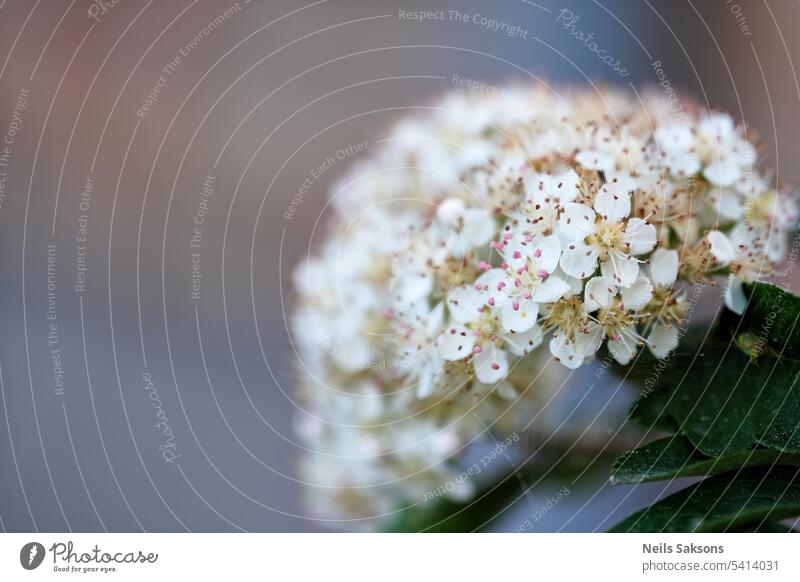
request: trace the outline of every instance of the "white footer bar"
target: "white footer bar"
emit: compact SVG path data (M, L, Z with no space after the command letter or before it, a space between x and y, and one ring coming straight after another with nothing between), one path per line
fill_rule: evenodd
M466 581L518 580L692 580L719 581L754 580L800 580L800 536L787 534L409 534L30 534L0 534L0 580L94 579L115 580L185 580L194 575L206 580L225 577L227 581L253 580L348 581L391 581L420 582L430 580Z

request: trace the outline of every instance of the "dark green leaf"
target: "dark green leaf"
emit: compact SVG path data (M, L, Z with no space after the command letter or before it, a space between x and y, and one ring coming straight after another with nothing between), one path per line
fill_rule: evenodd
M710 532L742 527L747 524L758 524L762 521L780 519L800 514L800 484L797 467L776 466L771 468L750 468L737 472L730 472L711 477L669 496L653 505L630 516L614 527L612 532Z
M678 425L669 415L668 406L670 394L668 390L660 389L656 389L641 397L634 405L630 414L630 419L634 421L641 426L648 429L654 429L673 433L678 431Z
M794 359L800 361L800 297L769 283L754 282L745 285L744 290L749 302L738 330L737 341L743 349Z
M778 464L800 465L800 456L784 455L775 450L763 448L730 452L718 457L710 457L703 454L693 447L688 439L678 436L674 436L657 440L627 453L619 458L612 469L611 481L616 484L645 482L682 477L711 475L749 466L769 466Z
M675 356L663 374L665 382L674 387L667 406L671 418L677 423L679 430L705 455L716 456L760 445L790 453L800 453L800 388L797 381L800 376L800 364L768 357L759 358L757 362L751 362L747 355L732 347L716 345L689 356Z

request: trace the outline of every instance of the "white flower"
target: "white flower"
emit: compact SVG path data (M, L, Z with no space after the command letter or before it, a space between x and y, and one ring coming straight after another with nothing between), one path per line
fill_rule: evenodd
M694 136L689 125L685 124L659 126L654 133L654 137L656 144L656 150L660 157L661 162L672 174L688 176L696 174L701 169L701 164L694 150Z
M650 278L653 284L659 286L667 288L672 286L675 282L677 278L679 267L679 255L677 250L659 248L654 251L650 258L649 263Z
M575 159L582 167L593 170L604 171L610 171L615 169L615 160L610 154L596 150L582 150L576 154Z
M427 308L428 298L434 287L434 275L432 271L432 267L441 263L443 257L440 250L430 236L430 232L418 233L414 231L409 231L399 240L391 258L389 288L393 298L393 306L398 312L408 309L415 310L421 303Z
M557 231L559 215L565 203L572 202L578 194L577 184L579 183L579 176L573 169L559 174L539 174L531 171L523 172L525 191L525 197L513 215L520 223L519 228L522 233L536 236L553 234Z
M731 274L726 288L725 302L729 309L739 314L743 313L748 303L742 287L743 283L758 280L773 273L773 267L766 239L771 235L742 223L734 228L727 242L731 246L725 248L726 254L719 251L721 236L717 236L717 252L726 259L730 267Z
M595 146L590 149L583 149L576 153L575 161L585 168L606 172L617 170L636 170L640 168L645 160L645 146L647 139L624 127L618 131L613 131L609 128L603 127L595 127L595 133L590 137Z
M508 357L505 346L517 356L531 348L532 343L540 340L541 332L535 322L523 332L513 333L502 328L495 314L491 299L496 296L500 298L506 275L502 269L493 269L481 275L472 286L463 285L452 290L448 295L447 304L452 321L440 336L437 342L441 356L448 361L467 359L471 362L477 379L484 384L494 384L505 378L509 369ZM511 302L507 297L503 301Z
M416 388L416 395L420 398L425 398L431 395L440 381L444 368L444 361L435 343L442 331L444 323L444 307L441 302L428 314L417 319L411 323L397 322L401 331L399 342L400 361L399 365L401 372L405 373L407 381L410 385Z
M597 194L593 209L581 204L572 203L566 206L559 223L559 232L567 244L561 258L560 265L564 272L573 277L584 278L594 275L599 259L603 275L621 287L629 287L636 279L639 269L636 257L650 252L656 246L656 232L654 226L639 218L629 218L631 207L630 195L623 191L604 188Z
M677 317L682 318L686 309L684 297L677 298L673 297L671 290L677 279L679 268L679 256L677 250L660 248L655 251L650 258L649 268L651 281L663 298L655 314L656 320L652 326L647 337L647 344L650 351L658 358L664 358L677 347L679 339L678 321L671 321Z
M646 341L648 347L652 354L658 358L663 359L671 352L676 349L679 343L679 329L677 325L664 323L659 321L652 326Z
M708 233L706 237L710 245L710 253L721 266L726 266L732 262L736 256L736 248L730 238L719 230L715 230Z
M700 158L704 163L703 176L713 184L722 187L730 187L743 176L756 159L756 149L740 133L736 128L732 118L726 114L712 114L700 122L697 128L697 137L695 146Z
M297 430L305 449L300 471L310 483L309 510L317 517L357 521L351 527L380 527L397 509L413 505L457 476L454 457L489 426L516 429L538 418L543 398L556 394L558 383L549 378L530 384L553 367L543 365L546 351L571 370L591 361L604 343L615 361L629 365L643 346L662 359L678 346L681 326L690 308L684 287L729 274L725 303L740 313L746 304L742 283L766 277L788 251L788 235L797 227L798 207L793 197L777 188L755 164L756 150L744 128L724 113L704 114L700 104L688 102L680 119L663 91L637 97L619 89L553 91L542 85L495 92L461 91L399 123L388 138L358 157L331 192L329 235L295 271L296 307L291 322L303 410L298 413ZM458 483L446 493L462 501L473 496L477 483ZM509 415L507 399L514 399L515 413Z
M734 228L729 237L722 232L714 231L708 233L707 238L710 244L710 251L720 266L728 266L731 273L726 289L725 302L729 309L739 314L743 313L746 307L747 301L742 288L743 282L751 282L772 274L773 268L769 250L765 240L771 235L741 222Z
M595 354L602 344L603 337L601 328L596 322L590 319L588 312L579 296L572 295L561 299L550 307L547 315L546 324L548 330L552 329L553 334L549 344L550 353L562 364L571 369L576 369L582 365Z
M637 328L641 324L642 317L638 312L646 306L653 296L653 285L646 276L638 276L632 285L626 288L620 289L618 295L606 294L602 296L603 303L597 317L597 323L608 340L608 348L613 357L621 364L625 365L629 363L638 350L639 346L645 343L644 338L638 333Z
M791 231L797 227L798 217L798 206L795 200L774 190L766 189L757 194L752 194L747 197L747 208L746 221L750 225L766 231L772 230L776 231L775 239L779 239L785 242L786 237L780 234L784 231ZM780 260L782 256L772 259Z
M461 257L470 250L486 245L491 239L494 233L494 222L490 214L480 208L468 208L462 199L450 198L443 201L437 210L437 222L441 229L445 247L453 256Z
M742 202L741 196L735 189L717 186L712 186L709 195L711 205L716 216L722 222L729 221L733 221L741 219L744 213L744 207Z
M504 269L493 270L498 281L487 300L489 306L499 312L503 329L507 332L525 332L536 324L539 311L539 304L554 302L563 296L569 289L569 285L557 275L553 274L557 267L561 253L560 243L557 236L554 235L532 239L528 234L516 243L507 244L503 247ZM515 240L513 236L508 241Z

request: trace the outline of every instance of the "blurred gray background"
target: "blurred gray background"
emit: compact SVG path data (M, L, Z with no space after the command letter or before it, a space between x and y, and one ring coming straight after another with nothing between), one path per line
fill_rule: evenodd
M296 448L291 428L293 365L284 316L291 303L289 273L314 242L312 230L324 207L326 188L347 166L339 163L317 180L290 222L282 216L309 171L337 149L366 140L373 144L399 116L453 88L453 74L491 83L535 77L562 82L602 81L640 86L658 83L652 64L658 60L674 86L733 113L761 132L766 147L762 155L781 182L796 183L800 166L798 101L800 97L794 63L800 48L794 29L800 18L800 5L787 1L587 0L387 2L324 1L122 0L113 5L84 0L2 0L0 12L0 134L12 140L0 146L0 247L0 528L6 531L229 531L295 531L328 529L305 516L295 479ZM537 522L535 531L591 531L605 528L662 493L663 486L609 487L602 469ZM454 10L519 25L527 34L521 39L456 21L412 22L398 19L398 10ZM555 20L563 8L580 17L576 26L624 64L630 74L622 79ZM611 384L597 387L586 404L593 413L612 398L612 427L633 395ZM536 503L506 514L496 529L514 529ZM533 493L541 502L557 489L552 483ZM581 397L589 380L576 376L573 389ZM153 425L161 422L173 435L168 439ZM204 216L199 235L193 230L200 210Z

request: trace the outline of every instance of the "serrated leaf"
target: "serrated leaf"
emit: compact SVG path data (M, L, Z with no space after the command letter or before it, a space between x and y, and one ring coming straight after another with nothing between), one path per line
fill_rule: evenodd
M711 532L742 527L746 524L758 524L762 521L781 519L800 514L800 484L797 467L776 466L771 468L750 468L737 472L725 473L711 477L678 492L628 517L613 528L611 532Z
M616 484L645 482L683 477L712 475L744 467L763 466L771 466L776 464L793 465L800 465L800 455L785 455L773 449L761 448L749 450L734 451L718 457L710 457L699 452L687 438L675 436L657 440L627 453L619 458L612 469L611 481Z

